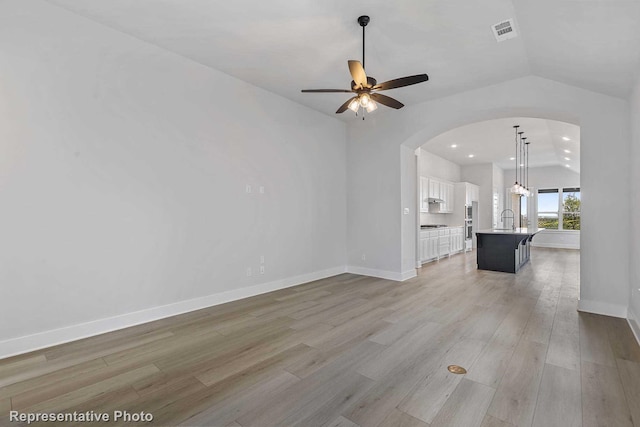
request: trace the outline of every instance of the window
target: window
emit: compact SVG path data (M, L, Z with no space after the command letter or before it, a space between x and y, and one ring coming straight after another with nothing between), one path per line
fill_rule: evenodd
M563 199L562 210L563 214L562 219L562 228L566 230L580 230L580 206L581 208L580 192L580 188L563 188Z
M558 189L540 189L538 192L538 227L548 229L559 229L559 194Z
M561 189L542 189L538 190L538 208L537 213L538 227L553 230L580 230L580 205L581 201L579 188L563 188Z
M520 227L528 227L528 221L527 214L528 212L527 207L527 203L528 197L521 197L520 200Z

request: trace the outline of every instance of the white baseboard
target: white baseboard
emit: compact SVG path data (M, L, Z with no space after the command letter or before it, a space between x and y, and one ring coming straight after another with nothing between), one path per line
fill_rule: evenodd
M389 271L373 269L363 267L355 266L347 266L347 272L350 273L380 278L396 281L404 281L417 276L417 273L415 269L412 269L401 273Z
M531 243L533 247L549 248L564 249L574 249L578 250L580 249L580 245L565 244L553 243L535 243L535 241L532 241Z
M578 302L578 311L614 317L621 318L627 318L627 307L623 305L614 304L603 302L595 301L591 301L580 299Z
M11 339L0 342L0 359L89 337L149 322L156 320L245 298L341 274L348 270L343 266L341 266L315 272L224 292L146 309L139 311L43 332Z
M401 273L401 280L399 281L404 281L412 278L417 277L417 272L415 268Z
M628 312L627 320L632 331L639 345L640 345L640 327L639 323L640 319L630 306Z

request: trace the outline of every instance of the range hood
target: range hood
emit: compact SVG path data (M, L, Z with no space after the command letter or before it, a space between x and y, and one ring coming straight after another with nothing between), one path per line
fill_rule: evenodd
M431 204L439 204L444 203L444 200L437 198L428 198L428 203Z

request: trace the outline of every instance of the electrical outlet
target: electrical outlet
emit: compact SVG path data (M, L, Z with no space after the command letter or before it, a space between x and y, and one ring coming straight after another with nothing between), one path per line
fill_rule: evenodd
M260 186L259 188L259 192L260 194L264 194L265 193L265 189L264 186Z
M247 194L251 193L252 192L252 188L251 185L247 184L245 190Z
M405 215L409 215L410 211L409 208L404 208L403 212L404 214Z
M260 268L260 274L264 274L265 273L265 269L264 265L261 265Z
M250 267L246 269L246 276L248 277L252 276L252 271L251 267Z
M362 257L361 257L364 262L366 259L366 254L362 254Z
M265 263L265 259L264 255L261 255L260 258L260 263L263 264Z

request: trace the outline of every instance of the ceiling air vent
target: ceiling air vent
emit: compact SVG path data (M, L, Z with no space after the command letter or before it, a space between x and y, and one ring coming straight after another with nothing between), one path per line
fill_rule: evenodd
M499 42L513 38L517 36L517 33L514 25L513 20L509 19L491 26L495 37L498 42Z

